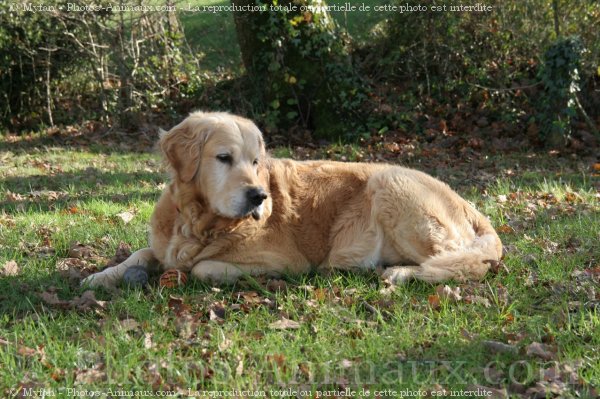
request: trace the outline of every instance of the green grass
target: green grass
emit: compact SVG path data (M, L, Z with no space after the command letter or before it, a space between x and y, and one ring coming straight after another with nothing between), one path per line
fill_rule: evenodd
M416 281L398 288L389 296L381 292L384 287L375 273L289 276L286 290L268 294L262 279L216 290L196 281L173 291L152 286L148 291L124 289L119 293L96 292L97 299L108 301L105 309L85 311L59 309L43 303L38 294L54 290L62 300L81 295L83 290L56 271L56 262L67 257L70 243L77 241L94 249L96 257L86 260L90 266L104 266L122 240L135 249L146 246L146 225L165 178L155 155L126 153L102 154L100 148L91 151L54 147L36 147L23 151L12 150L3 142L0 153L0 266L13 259L22 270L18 276L0 277L0 338L9 342L0 346L0 393L7 395L19 386L48 388L70 397L68 388L108 390L174 389L189 390L273 389L320 390L350 386L354 389L464 389L473 384L500 387L508 385L486 380L484 368L490 365L504 373L530 385L539 380L538 372L548 364L523 352L528 343L547 341L556 347L559 363L581 362L578 373L586 382L600 381L600 315L590 303L589 284L576 281L573 272L598 266L600 223L598 200L589 172L573 161L538 155L533 162L523 154L488 158L481 167L497 171L498 178L476 188L463 178L471 172L460 165L444 169L443 177L489 216L496 227L510 225L513 230L500 235L509 251L504 259L509 271L488 276L482 284L466 284L462 287L490 300L491 306L443 301L436 310L428 302L436 287ZM492 354L484 346L485 339L506 342L516 334L524 334L517 353ZM301 323L298 330L272 330L269 325L283 317ZM179 315L168 305L171 297L182 298L189 316ZM224 320L210 320L211 308L225 308ZM135 212L135 218L126 225L117 215L124 211ZM295 155L291 147L274 150L278 156ZM522 165L508 177L503 174L516 164ZM538 277L532 285L525 284L532 272ZM257 297L238 295L238 291L255 292ZM335 155L340 149L334 145L328 152ZM508 300L503 299L501 289L507 290ZM48 191L58 192L56 200ZM23 347L38 351L29 354Z

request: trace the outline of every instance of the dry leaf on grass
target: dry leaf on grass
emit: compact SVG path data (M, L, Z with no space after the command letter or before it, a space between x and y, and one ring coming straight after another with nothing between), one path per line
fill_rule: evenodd
M144 342L143 340L144 348L147 349L152 349L154 346L152 339L153 334L148 332L145 332L144 335Z
M214 302L209 310L209 318L211 321L215 321L219 323L223 323L224 321L226 312L224 307L221 303L217 302Z
M282 354L274 354L272 355L267 355L266 357L266 361L270 363L274 366L285 371L286 369L286 359L284 355Z
M281 330L292 329L296 329L300 328L300 323L296 322L297 321L290 320L284 317L283 316L280 320L273 322L269 324L269 328L274 329Z
M498 300L500 304L507 305L509 302L509 296L508 291L506 287L500 284L498 284L496 288L496 295Z
M76 297L71 300L61 300L55 292L49 292L47 291L39 294L40 298L49 306L65 309L69 309L73 308L77 310L84 311L94 308L105 308L106 304L106 301L100 301L96 299L94 291L88 290L83 293L80 297Z
M131 254L131 249L130 245L126 243L121 241L118 246L115 252L115 254L105 267L111 267L119 264L126 260Z
M175 325L176 331L179 337L183 339L188 340L192 338L198 331L199 322L198 319L187 313L179 317L175 321Z
M493 352L500 353L517 353L518 351L516 346L506 344L501 342L495 341L483 341L483 345L488 349Z
M138 328L139 327L139 323L135 320L134 319L126 318L128 319L120 320L119 324L122 331L126 332L134 330Z
M432 309L436 310L440 308L441 306L440 297L437 295L429 295L428 298L428 302Z
M178 297L171 295L170 296L167 305L169 309L171 309L178 317L183 315L189 312L191 308L189 305L185 304L183 298Z
M71 302L73 306L79 310L87 310L93 308L105 308L106 304L106 301L100 301L95 298L95 293L91 290L87 290L79 297L74 298Z
M83 279L96 272L97 268L95 266L91 266L86 260L79 258L65 258L57 260L56 265L56 269L62 277L68 280L73 283L79 283Z
M188 371L197 379L201 381L210 380L214 375L214 370L209 367L208 365L196 362L191 362L187 364Z
M83 244L79 242L72 242L69 247L68 256L71 258L91 258L94 254L94 249L90 246Z
M103 364L99 364L90 369L80 370L76 370L75 381L75 385L89 385L101 381L105 381L107 377Z
M280 291L284 292L287 291L287 285L286 281L278 279L272 279L267 282L266 287L270 292L275 292Z
M487 308L489 308L491 305L490 301L487 298L475 295L466 295L464 299L466 303L472 304L476 304L481 305Z
M130 223L134 218L135 217L135 213L129 211L125 211L115 215L118 217L126 224Z
M440 285L436 287L436 293L440 298L444 298L452 302L458 302L462 300L462 296L460 295L460 291L461 291L460 287L451 287L447 285Z
M300 363L298 366L298 370L301 376L307 380L311 380L314 376L313 372L312 372L310 364L306 363Z
M506 224L500 226L496 229L499 233L510 234L515 233L515 232L514 228Z
M231 347L231 346L233 343L233 341L227 338L223 337L223 339L218 343L218 347L220 351L224 351Z
M239 359L237 367L236 366L235 373L236 377L239 377L243 375L244 367L244 361L243 357L239 356L238 355L238 359Z
M462 327L460 332L462 337L463 336L466 340L471 341L472 341L480 335L472 333L467 330L463 328Z
M5 263L3 267L0 271L0 275L5 276L16 276L20 273L20 269L16 261L12 260L10 260Z
M556 358L555 349L548 345L536 342L534 342L527 346L526 351L527 356L533 356L538 357L544 360L551 360Z
M38 348L38 350L25 346L26 345L14 344L9 341L2 338L0 338L0 344L1 346L10 347L14 345L16 345L16 353L22 356L26 357L30 357L35 355L39 353L43 353L43 349L42 347L41 352Z

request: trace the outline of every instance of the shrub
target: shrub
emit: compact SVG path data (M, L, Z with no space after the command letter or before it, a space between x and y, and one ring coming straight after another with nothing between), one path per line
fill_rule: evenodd
M320 0L305 0L284 4L273 1L257 1L254 5L264 7L262 12L249 14L237 13L236 22L240 44L247 71L257 94L254 103L268 129L287 128L297 125L315 130L315 135L320 138L335 139L346 136L356 130L359 123L358 111L367 98L365 86L352 64L346 38L324 7L325 3Z

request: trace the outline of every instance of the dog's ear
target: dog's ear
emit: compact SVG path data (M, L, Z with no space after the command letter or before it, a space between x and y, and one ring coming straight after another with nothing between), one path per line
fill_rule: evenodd
M178 179L183 182L190 182L198 172L200 165L200 158L203 146L207 139L210 132L208 125L191 116L187 118L168 132L161 130L160 137L159 146L170 167L175 173Z

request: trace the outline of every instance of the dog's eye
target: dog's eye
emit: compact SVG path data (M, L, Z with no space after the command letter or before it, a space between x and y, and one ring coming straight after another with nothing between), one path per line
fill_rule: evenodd
M257 166L258 164L258 159L255 159L253 162L253 166Z
M215 157L220 161L220 162L228 164L232 164L233 160L232 156L229 154L220 154Z

